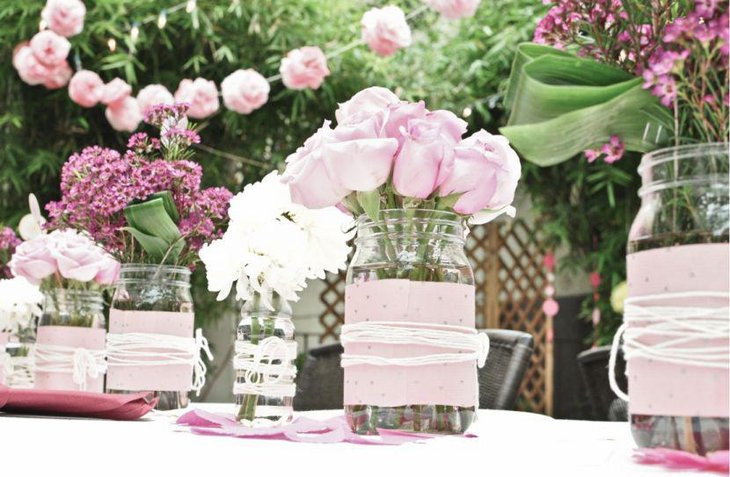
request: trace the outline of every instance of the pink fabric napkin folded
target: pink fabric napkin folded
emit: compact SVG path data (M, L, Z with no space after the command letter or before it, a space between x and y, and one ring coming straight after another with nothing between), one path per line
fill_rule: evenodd
M150 393L122 394L107 394L90 392L25 389L17 389L0 386L0 412L19 414L34 414L58 416L67 416L119 420L134 420L146 415L157 404L157 399Z

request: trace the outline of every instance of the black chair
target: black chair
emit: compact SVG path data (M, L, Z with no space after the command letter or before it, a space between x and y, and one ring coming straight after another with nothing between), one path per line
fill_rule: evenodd
M485 366L479 370L480 392L480 407L495 409L512 409L518 391L531 357L533 346L532 336L526 333L504 330L486 330L490 340L490 352ZM297 393L294 399L294 409L299 411L308 410L337 409L343 407L343 371L340 365L340 357L344 349L339 343L309 350L297 380Z
M581 352L577 356L582 378L588 398L593 419L600 420L623 421L627 420L627 409L625 404L615 396L614 392L610 388L608 373L608 368L611 346L601 346ZM623 390L627 390L627 380L625 374L626 364L621 352L619 351L616 364L615 374L618 385Z

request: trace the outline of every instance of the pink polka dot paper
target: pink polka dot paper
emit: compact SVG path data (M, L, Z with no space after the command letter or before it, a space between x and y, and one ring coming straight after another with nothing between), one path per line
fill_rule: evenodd
M104 329L67 326L39 326L37 332L37 344L58 345L74 348L83 348L91 350L103 350L105 346L106 331ZM79 390L79 386L73 382L73 373L46 372L36 371L34 389L62 390L73 391ZM104 391L104 375L102 374L95 378L87 375L86 391L100 393ZM43 361L36 364L43 366Z

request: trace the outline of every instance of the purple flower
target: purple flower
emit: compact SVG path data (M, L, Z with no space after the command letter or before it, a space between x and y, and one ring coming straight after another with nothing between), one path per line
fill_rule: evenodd
M601 147L601 151L604 155L604 162L611 164L615 163L623 157L625 150L625 145L617 135L612 135L609 140L609 142L605 144Z
M718 6L718 0L696 0L695 5L695 13L704 18L709 18L713 17Z
M169 148L174 146L181 147L188 147L193 144L199 144L201 140L200 137L196 131L185 128L178 127L176 126L164 131L161 136L161 141L164 146Z
M0 227L0 278L12 278L12 273L8 266L9 261L16 249L21 243L21 241L10 227Z
M656 84L652 90L652 95L659 97L662 104L667 107L671 107L673 104L677 96L677 88L675 79L671 76L667 75L657 77Z
M190 106L188 103L176 103L174 104L157 104L147 109L144 116L144 122L151 125L161 128L166 124L177 124L187 119L187 112Z

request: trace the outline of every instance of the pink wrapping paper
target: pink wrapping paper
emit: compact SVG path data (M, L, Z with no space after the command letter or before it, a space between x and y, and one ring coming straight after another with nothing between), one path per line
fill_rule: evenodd
M83 348L91 350L103 350L105 346L106 331L104 329L68 326L38 326L36 343L42 344L66 346L74 348ZM79 391L78 385L74 383L72 373L44 372L36 371L34 389ZM104 375L102 374L95 378L87 376L87 384L86 391L100 393L104 391ZM70 361L73 356L69 356Z
M5 372L3 364L2 357L6 351L6 346L9 340L10 333L6 332L0 332L0 385L5 384Z
M730 407L728 370L670 364L642 358L633 358L628 361L627 366L629 393L629 411L633 414L713 417L727 417ZM699 244L661 248L627 255L628 297L635 297L665 293L672 293L692 291L707 291L726 292L730 289L729 250L728 244ZM706 298L698 299L682 299L651 301L651 305L728 306L727 300ZM697 343L696 346L728 346L728 338ZM652 340L644 339L647 344L663 341L663 336Z
M107 389L112 390L139 391L189 391L192 386L192 380L193 368L192 364L153 366L121 366L115 365L110 362L108 366L107 377ZM164 334L192 338L194 333L194 314L179 312L137 311L128 311L113 309L110 312L110 322L109 333L145 333ZM164 349L151 349L151 351L164 351Z
M360 365L344 368L344 405L365 404L390 407L412 404L435 404L468 407L478 405L478 391L476 361L412 367ZM439 325L450 325L475 328L475 298L473 286L449 283L427 282L418 282L401 279L387 279L347 285L345 296L345 324L352 324L368 321L418 322ZM431 346L411 346L363 343L346 345L345 354L374 355L389 357L406 357L455 351Z

